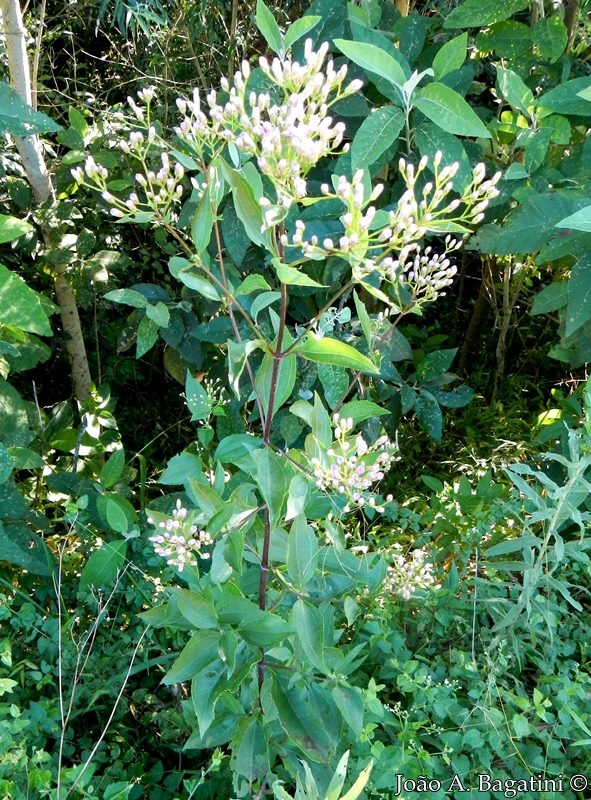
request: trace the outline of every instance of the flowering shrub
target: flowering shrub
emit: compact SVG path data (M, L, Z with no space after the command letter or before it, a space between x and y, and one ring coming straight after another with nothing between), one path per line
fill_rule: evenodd
M410 564L396 554L390 565L379 547L357 541L355 520L365 524L386 512L394 497L378 493L399 453L387 410L365 395L365 388L392 383L405 391L388 349L392 341L411 349L397 327L403 316L418 313L444 293L457 272L451 258L495 194L498 175L488 179L481 164L458 192L454 183L459 164L442 165L443 155L399 162L401 192L389 198L367 168L352 169L345 123L338 119L338 106L362 89L358 80L347 83L347 64L336 68L328 56L329 45L305 41L299 61L282 44L271 63L262 57L256 70L246 63L216 92L177 101L181 120L170 134L153 121L155 90L144 90L128 103L133 116L120 122L121 136L112 143L128 159L135 186L126 196L107 168L92 157L72 172L76 180L96 190L120 222L152 223L166 231L170 273L181 283L183 309L207 308L202 329L218 347L213 363L228 364L223 384L201 383L187 370L185 399L198 428L197 442L172 460L160 481L182 488L183 498L149 511L150 541L187 588L171 587L168 602L145 612L147 622L192 631L165 683L192 681L192 699L185 712L193 730L187 748L227 745L231 753L236 797L264 797L268 787L302 774L299 759L306 759L321 787L328 783L325 767L358 741L364 729L364 695L353 678L360 648L344 630L355 621L360 602L394 592L403 597L434 584L428 557L417 550ZM447 371L454 351L439 351L421 365L422 377L406 394L441 414L434 393L455 379ZM176 301L157 301L135 290L116 290L105 297L142 309L154 344L159 332L166 340ZM286 41L268 17L275 41ZM220 388L232 393L232 401L219 400ZM301 38L315 21L300 25Z

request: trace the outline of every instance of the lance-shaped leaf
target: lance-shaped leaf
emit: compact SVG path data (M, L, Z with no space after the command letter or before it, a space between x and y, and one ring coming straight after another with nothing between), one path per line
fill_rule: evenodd
M414 97L414 106L433 122L448 133L485 138L491 138L491 134L484 124L460 94L442 83L434 82L419 90Z
M326 336L320 338L310 331L301 345L298 346L297 351L303 357L314 362L332 364L372 374L379 374L379 368L367 357L360 353L353 347L341 341Z
M268 232L263 232L264 220L262 209L259 200L255 195L253 188L242 174L228 165L225 161L221 160L222 173L226 181L230 184L236 212L246 231L249 238L255 244L270 249L270 238Z
M335 38L334 43L342 53L366 71L377 75L396 85L401 86L405 83L406 77L402 68L391 55L375 45L363 42L356 42Z

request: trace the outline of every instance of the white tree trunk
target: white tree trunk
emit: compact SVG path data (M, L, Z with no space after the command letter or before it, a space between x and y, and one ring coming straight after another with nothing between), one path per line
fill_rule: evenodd
M62 269L54 271L54 284L63 328L66 335L66 348L71 362L72 378L76 399L81 402L90 395L91 379L86 351L74 292ZM32 92L29 61L26 47L27 35L23 22L19 0L0 0L0 10L6 38L6 49L9 67L11 85L25 103L32 106ZM15 137L15 144L22 160L36 203L41 204L55 200L55 193L51 178L46 166L40 139L37 135L28 137ZM51 248L51 237L45 236L46 248Z
M9 67L10 81L13 88L27 105L32 106L32 93L29 62L26 47L27 34L23 24L21 9L18 0L0 0L0 10L2 14L6 39L6 50ZM20 155L37 203L41 204L54 197L52 182L46 167L39 137L35 135L28 137L15 137L15 144Z

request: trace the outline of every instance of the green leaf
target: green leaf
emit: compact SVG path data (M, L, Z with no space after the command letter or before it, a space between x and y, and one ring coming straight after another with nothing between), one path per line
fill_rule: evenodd
M3 80L0 84L0 134L9 134L19 137L27 137L32 135L59 131L61 127L45 114L34 110L22 100L19 95Z
M139 323L137 332L136 349L136 358L139 358L149 351L156 342L158 338L158 333L159 329L157 324L147 316L144 316Z
M283 263L277 258L273 258L272 263L278 278L281 282L288 285L305 286L323 288L324 285L317 282L304 273Z
M203 484L189 478L186 481L187 492L198 507L203 513L207 519L211 518L213 515L225 507L225 503L215 490L209 485Z
M257 296L252 303L250 313L254 322L257 323L259 313L264 309L281 298L281 292L277 291L265 291L258 295Z
M26 234L34 231L34 227L25 221L16 217L0 214L0 244L13 241Z
M551 130L547 128L545 129L539 129L531 133L527 141L525 148L524 159L526 169L531 175L545 163L551 138Z
M124 304L137 308L146 308L148 304L147 298L141 293L135 290L129 289L118 289L109 292L103 295L103 299L113 302Z
M496 83L498 89L511 108L522 112L526 117L530 117L530 109L534 104L534 97L532 92L518 75L510 69L503 69L497 65L497 74Z
M426 121L416 129L414 137L421 156L427 156L431 164L435 155L439 151L445 154L445 160L446 164L459 163L459 168L454 178L454 187L459 193L472 182L472 169L469 159L462 143L456 136L446 132L433 123Z
M379 405L371 401L365 400L353 400L343 405L338 413L343 418L351 418L355 426L366 420L371 418L390 414L390 411Z
M324 626L321 612L314 606L299 598L293 605L291 613L291 622L303 651L310 664L322 673L327 672L324 658L324 651L326 644L324 637Z
M206 391L198 380L187 369L185 387L185 397L187 405L191 413L191 421L201 421L207 419L211 412L211 402Z
M334 44L343 54L367 72L375 74L400 87L405 83L406 77L402 68L393 57L377 46L368 43L348 41L343 39L335 39Z
M298 19L290 25L284 36L284 46L286 50L289 50L295 42L302 38L314 28L321 20L321 16L307 15Z
M591 78L587 77L573 79L559 85L538 97L537 100L537 105L560 114L571 115L587 116L591 115L591 100L580 96L581 92L591 87Z
M311 526L307 524L304 514L299 514L295 519L291 527L288 540L286 564L288 576L297 590L304 591L308 583L315 575L318 559L318 543L316 534Z
M253 477L256 482L262 497L269 510L271 521L271 526L274 527L282 516L287 497L290 480L292 476L286 469L284 459L271 450L265 449L252 450L251 457L256 467L256 471Z
M441 440L443 422L441 409L439 404L433 395L429 392L423 389L418 391L414 407L416 415L422 428L426 431L431 438L438 442Z
M303 514L308 496L309 484L307 477L298 473L290 480L287 502L287 507L285 521L291 521L299 515Z
M267 291L272 289L262 275L255 273L249 273L235 290L235 295L236 297L248 295L255 291Z
M101 517L112 530L125 535L135 523L135 513L129 501L118 495L100 495L97 499L97 508Z
M52 331L48 318L41 301L39 294L27 286L25 282L6 267L0 263L0 324L7 325L44 336L52 336Z
M488 53L492 51L500 58L515 61L521 58L531 58L530 51L532 46L531 29L525 24L511 20L507 20L489 26L476 35L476 44L481 53Z
M170 312L166 305L163 302L159 301L154 305L149 303L146 307L146 315L159 327L167 328L170 322Z
M591 253L582 254L571 269L571 274L568 284L568 302L565 323L565 336L569 337L591 319Z
M489 0L485 3L480 0L465 0L460 6L454 9L444 22L443 28L462 28L475 27L480 28L510 18L516 13L529 7L531 0Z
M200 254L206 251L210 241L214 223L214 216L212 208L212 202L209 183L197 206L191 222L191 235L197 253Z
M372 164L396 141L405 124L405 115L401 109L393 106L384 106L373 111L363 122L355 135L351 148L351 164L354 171L361 167L366 167Z
M125 451L121 448L111 454L101 470L99 479L103 489L108 489L115 485L122 476L125 463Z
M277 54L282 54L286 51L286 46L278 25L272 13L262 0L257 0L255 16L255 21L258 28L272 51Z
M196 455L188 451L184 451L170 459L165 470L159 478L157 482L166 485L182 485L186 479L190 478L197 479L197 477L202 475L203 465L200 458Z
M295 353L291 353L281 359L276 379L276 386L274 398L273 412L278 411L291 395L295 385L297 373L297 359ZM255 376L255 386L259 395L265 414L268 412L275 359L270 354L266 353ZM286 336L286 346L288 342Z
M347 372L344 368L330 364L320 364L318 368L318 376L323 388L325 398L330 408L334 409L338 404L346 393L350 382L349 376Z
M491 134L480 119L460 94L442 83L434 82L419 90L414 96L414 105L433 122L448 133L483 138L491 138Z
M557 14L539 19L533 29L532 35L534 44L539 50L541 56L546 59L552 62L556 61L562 55L568 44L568 33L563 21Z
M246 179L240 172L234 169L222 159L221 164L222 172L226 181L230 184L236 212L250 239L253 243L271 250L271 246L268 232L263 232L264 218L260 203L260 197L255 197L253 189Z
M309 360L314 362L332 364L372 374L379 374L379 369L370 359L360 353L353 347L343 342L326 336L319 339L314 333L309 332L302 344L297 347L298 354Z
M175 599L182 616L197 629L218 629L219 624L216 612L213 603L196 592L181 588L174 588L170 591Z
M542 289L535 297L531 311L532 315L548 313L558 310L566 306L568 301L568 281L556 281Z
M332 696L343 718L353 732L354 735L358 740L363 729L364 713L364 709L363 696L361 691L358 687L352 686L337 686L332 689Z
M86 592L90 587L101 588L114 584L125 562L127 542L122 540L113 542L104 543L100 548L91 554L81 574L80 583L80 591Z
M72 128L84 138L88 133L89 127L85 118L81 112L73 106L68 106L68 120L71 128Z
M591 204L582 208L573 214L555 223L555 227L562 228L568 228L587 232L591 232Z
M435 80L439 81L443 77L451 72L460 68L466 59L468 39L467 33L463 33L458 36L445 43L436 54L433 60L432 65Z
M169 270L171 274L189 288L197 292L208 299L218 301L221 299L222 295L219 289L209 280L205 278L197 266L190 260L175 256L169 260Z
M457 348L440 350L430 353L418 364L416 369L418 378L422 381L431 381L438 378L449 369L454 359L457 352Z
M255 450L261 448L263 443L261 439L249 434L231 434L222 440L215 451L214 458L222 464L232 464L239 467L245 462L251 463L250 455Z
M218 630L206 630L196 632L185 646L177 659L162 681L166 685L170 685L180 683L192 678L203 670L210 664L218 660L218 650L220 634Z
M261 648L269 648L281 644L294 632L292 626L276 614L261 610L252 603L253 611L241 613L236 629L242 637L248 644ZM220 618L223 622L223 616L220 612Z

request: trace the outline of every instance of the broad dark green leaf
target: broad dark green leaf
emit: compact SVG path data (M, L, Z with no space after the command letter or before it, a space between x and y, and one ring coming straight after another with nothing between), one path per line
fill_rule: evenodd
M91 554L81 574L80 581L80 591L86 592L91 586L99 589L109 586L115 583L119 574L125 563L127 542L123 540L104 543L100 548Z
M537 104L542 107L560 114L570 115L587 116L591 115L591 99L585 99L578 94L587 89L591 89L591 77L582 77L573 79L565 82L546 92L537 98Z
M568 228L587 232L591 232L591 204L580 209L575 213L556 222L554 227L561 228Z
M460 192L472 182L472 171L470 162L461 140L454 135L443 130L432 122L425 122L415 130L415 141L421 156L427 156L431 164L435 155L438 151L443 153L446 164L459 163L459 168L453 180L455 189Z
M285 45L284 40L278 25L273 15L270 10L262 0L257 0L255 16L255 21L258 28L272 51L277 54L282 54L285 50Z
M371 165L396 141L404 125L405 117L402 109L392 106L384 106L373 111L363 122L355 135L351 148L351 162L353 170Z
M532 34L534 44L539 50L541 56L553 62L557 60L563 53L568 43L568 33L563 21L558 14L553 14L539 19L533 29Z
M318 376L323 388L325 398L330 408L334 409L344 396L349 386L350 380L348 372L342 367L329 364L320 364L318 367Z
M483 53L493 52L500 58L514 61L525 56L531 49L532 45L531 28L523 23L512 20L507 20L488 26L476 36L476 46Z
M215 630L205 630L194 633L167 674L163 678L162 682L167 685L177 684L192 678L213 663L217 663L219 659L218 653L219 631Z
M169 269L172 275L189 288L197 292L210 300L219 301L222 296L222 292L209 279L205 278L202 272L196 264L190 260L175 256L169 260Z
M99 479L103 489L108 489L112 487L118 482L122 475L125 464L125 451L121 448L111 453L111 454L101 470Z
M532 92L515 71L497 66L497 88L512 109L521 111L526 117L530 117L530 109L534 104L534 98Z
M29 223L16 217L0 214L0 244L13 241L26 234L34 231L34 227Z
M341 418L351 418L356 426L366 420L375 417L389 414L390 412L385 408L371 401L365 400L353 400L343 405L339 411Z
M176 600L180 612L183 617L197 629L217 629L219 625L215 608L212 602L196 592L181 588L173 588L172 594Z
M314 28L321 20L320 16L308 15L301 17L291 24L284 36L284 43L286 50L289 50L295 42L302 38Z
M403 69L389 54L377 46L363 42L355 42L342 39L335 39L334 44L342 53L367 72L378 75L391 83L401 86L405 83L406 79Z
M260 197L255 197L253 189L244 176L238 171L229 166L223 159L221 165L224 177L231 187L235 210L249 237L253 243L270 249L270 241L268 232L263 232L264 218L260 202Z
M251 457L256 467L254 477L262 497L269 510L272 528L282 516L287 498L289 483L293 473L286 468L286 460L271 450L266 448L252 451Z
M443 422L441 409L439 404L433 395L429 392L425 390L419 390L414 405L415 412L421 426L428 434L431 438L438 442L441 440Z
M49 117L43 113L34 110L22 100L16 92L3 80L0 84L0 134L8 134L20 137L28 137L32 135L60 131L61 127Z
M304 591L308 583L314 576L316 571L318 558L318 546L317 535L311 526L307 523L304 515L300 514L295 519L291 527L288 539L288 544L286 564L289 578L297 590Z
M571 270L571 274L568 284L568 300L565 324L565 336L569 337L591 319L591 252L580 256Z
M293 604L291 615L291 622L303 651L309 663L319 671L325 674L326 670L324 655L324 650L328 643L324 639L324 626L321 612L313 605L300 598Z
M531 0L489 0L485 3L481 0L465 0L460 6L454 9L444 22L444 28L467 28L471 27L480 28L504 20L508 19L516 13L529 7Z
M330 364L373 374L379 374L379 370L371 360L360 353L353 347L339 340L327 336L320 338L310 331L303 343L297 347L297 352L306 359L316 362Z
M567 305L568 299L568 281L563 280L561 281L556 281L545 287L535 296L531 311L532 315L548 313L558 310Z
M491 138L491 134L484 124L460 94L444 84L435 82L419 90L414 97L414 105L433 122L448 133L483 138Z
M430 353L418 364L416 369L418 378L423 381L430 381L438 378L449 369L454 359L457 352L457 348L441 350Z
M136 349L136 358L140 358L151 349L158 339L159 328L157 324L147 316L144 316L139 323L137 332Z
M51 336L52 332L47 315L37 292L27 286L25 282L6 267L0 263L0 323L44 336Z
M444 44L436 54L433 60L432 65L435 80L439 80L449 73L460 68L466 59L468 39L467 33L462 33Z

